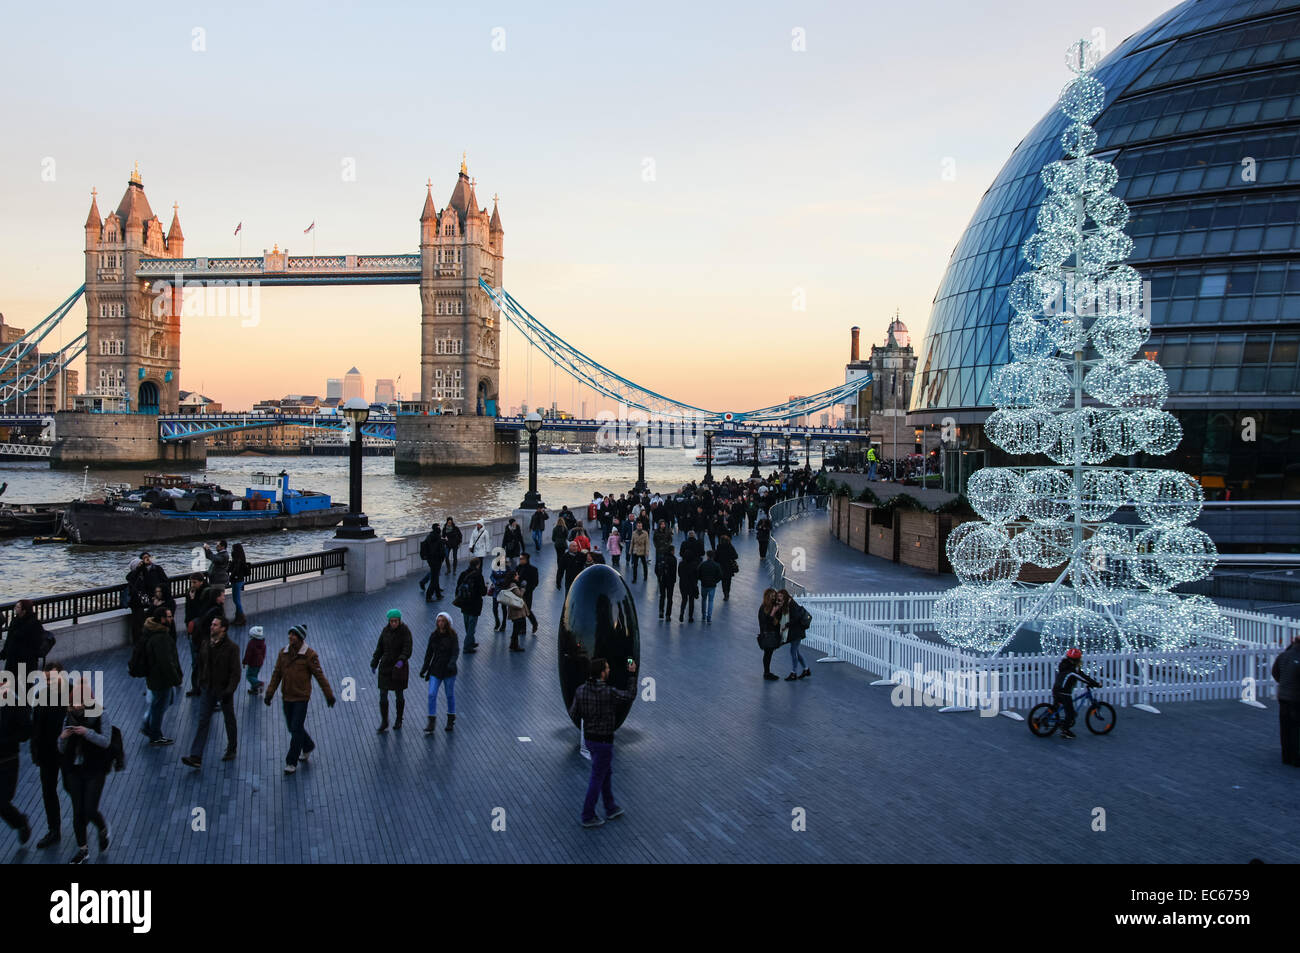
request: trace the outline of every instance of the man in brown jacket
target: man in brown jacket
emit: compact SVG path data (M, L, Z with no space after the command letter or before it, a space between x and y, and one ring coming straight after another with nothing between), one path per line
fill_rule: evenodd
M181 758L183 764L200 769L211 722L216 706L220 702L227 738L227 746L222 761L229 761L235 759L237 746L237 728L234 710L234 694L241 677L240 650L228 637L228 621L223 614L218 613L211 618L208 639L204 640L200 649L198 686L200 694L200 710L196 732L189 756Z
M278 686L283 682L284 689L282 702L287 725L291 736L290 746L284 770L286 774L294 773L300 760L305 763L316 746L305 728L305 720L312 689L312 678L319 683L329 707L333 707L336 700L332 688L325 676L316 653L304 645L308 627L300 623L289 630L287 648L281 650L265 694L265 703L269 706Z

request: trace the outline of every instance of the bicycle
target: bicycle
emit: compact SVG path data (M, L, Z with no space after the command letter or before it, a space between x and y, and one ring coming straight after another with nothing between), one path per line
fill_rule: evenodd
M1115 709L1110 704L1093 699L1091 688L1086 688L1072 699L1077 713L1085 701L1088 706L1084 715L1085 724L1091 733L1098 735L1108 734L1115 727L1116 717ZM1032 709L1027 720L1027 724L1031 732L1038 737L1049 737L1065 724L1064 702L1038 704Z

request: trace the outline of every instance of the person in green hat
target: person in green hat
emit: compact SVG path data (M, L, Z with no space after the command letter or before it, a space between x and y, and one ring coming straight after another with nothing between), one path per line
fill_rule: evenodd
M370 665L372 673L377 671L380 700L381 724L378 729L379 734L386 732L389 726L389 692L394 692L396 696L396 718L392 726L396 731L402 727L405 703L404 694L409 678L409 660L413 651L412 633L402 620L400 610L395 608L389 610Z

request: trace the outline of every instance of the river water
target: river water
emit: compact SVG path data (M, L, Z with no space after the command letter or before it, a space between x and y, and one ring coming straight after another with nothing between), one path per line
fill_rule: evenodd
M519 506L527 487L527 455L523 453L519 473L472 476L396 476L391 455L363 459L363 507L378 535L395 536L420 532L450 515L463 527L476 519L503 515ZM30 538L0 540L0 601L121 583L130 560L142 546L33 545ZM539 491L549 507L584 503L596 492L628 492L636 479L636 458L607 453L567 454L539 454ZM289 472L292 486L329 493L338 502L348 501L348 459L343 456L244 456L209 457L203 478L241 494L253 472ZM83 496L83 472L51 470L45 462L0 463L0 480L9 484L2 500L7 503L65 502ZM232 536L230 542L242 542L250 562L319 550L334 535L332 529L253 534L243 540ZM651 490L674 491L686 482L702 479L704 468L693 465L695 450L650 447L646 452L646 479ZM156 544L148 547L170 576L189 571L195 557L192 545ZM88 484L92 494L107 481L140 485L150 469L90 470ZM751 470L748 466L715 467L715 475L745 479Z

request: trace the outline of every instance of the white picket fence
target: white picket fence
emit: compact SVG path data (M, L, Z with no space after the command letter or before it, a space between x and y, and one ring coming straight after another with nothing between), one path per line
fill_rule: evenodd
M807 641L810 646L891 681L899 678L919 690L927 683L940 692L946 705L988 707L994 692L1000 709L1028 708L1048 700L1059 659L1049 655L1005 653L994 658L960 650L919 633L932 633L931 612L939 592L875 594L805 594L798 599L814 617ZM1104 684L1095 696L1121 706L1181 701L1272 698L1275 688L1269 671L1273 658L1300 630L1299 621L1230 609L1221 610L1237 626L1238 646L1231 648L1145 654L1133 653L1089 654L1085 669Z

